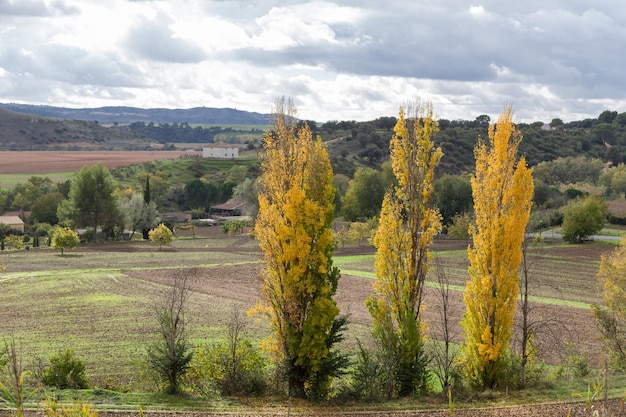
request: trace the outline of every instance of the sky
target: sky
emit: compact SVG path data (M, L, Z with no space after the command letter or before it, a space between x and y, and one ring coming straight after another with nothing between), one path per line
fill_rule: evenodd
M129 106L148 108L188 108L204 106L270 113L278 97L292 98L300 118L320 122L335 120L369 121L382 116L397 116L399 107L419 100L431 102L438 118L472 120L485 113L495 120L507 104L512 106L516 122L550 121L557 117L566 122L597 117L603 110L626 112L626 9L621 0L535 0L513 1L491 0L280 0L0 0L0 102L74 107Z

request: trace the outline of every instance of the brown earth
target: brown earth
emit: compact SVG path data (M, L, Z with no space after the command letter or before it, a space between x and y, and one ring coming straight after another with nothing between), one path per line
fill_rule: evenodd
M21 152L9 151L0 151L0 174L45 174L57 172L68 172L80 170L83 166L95 164L99 162L108 168L112 168L165 159L173 159L185 156L201 156L201 152L197 151L25 151Z
M545 321L537 330L536 340L542 359L551 364L562 364L568 355L568 343L575 347L575 352L588 355L593 365L602 344L590 335L598 334L589 309L533 302L536 316ZM251 305L259 298L259 263L226 265L198 269L198 278L193 283L193 291L238 304ZM542 257L560 262L555 269L554 263L546 266L547 272L554 280L553 286L566 285L597 298L595 287L595 274L592 270L581 273L579 265L581 261L599 260L600 255L612 251L612 246L597 244L588 244L575 246L556 246L543 248ZM456 409L453 415L463 417L486 416L589 416L591 412L584 403L537 404L508 407L498 407L499 401L494 401L494 407L477 409ZM372 322L363 301L372 294L372 279L343 274L336 298L343 312L350 311L350 319L353 324L367 326ZM351 411L327 407L305 408L291 414L302 416L445 416L450 414L448 409L419 411ZM275 407L256 409L248 415L235 412L214 413L210 412L184 412L168 413L144 412L147 417L167 417L175 413L177 417L248 416L264 416L287 415L285 403ZM429 326L428 331L435 337L441 323L438 314L438 298L434 288L430 287L425 292L425 320ZM451 307L454 341L462 341L462 333L459 325L464 309L461 290L451 292ZM138 284L149 282L168 283L171 275L168 270L132 270L125 273L130 276L140 278ZM211 251L238 252L248 252L252 258L260 259L261 253L250 243L248 236L242 236L223 248L212 248ZM437 240L432 249L439 251L463 250L467 248L467 241ZM124 245L117 244L82 245L77 251L115 251L124 250ZM338 249L337 255L347 255L373 252L371 247L364 245ZM203 237L216 239L223 235L217 227L198 228L197 233ZM619 400L611 402L612 415L626 415ZM138 414L126 412L117 413L99 412L101 417L130 417ZM448 265L459 270L467 270L467 265L459 261L458 265ZM461 275L453 285L462 285L465 278ZM7 412L2 410L0 417L8 416ZM179 234L188 234L192 232L180 230ZM555 291L553 298L560 298Z

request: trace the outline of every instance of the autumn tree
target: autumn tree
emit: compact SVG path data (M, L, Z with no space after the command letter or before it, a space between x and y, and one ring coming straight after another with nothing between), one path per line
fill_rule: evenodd
M602 295L605 306L593 306L592 310L612 358L617 365L623 366L626 362L626 238L623 237L619 246L608 256L602 255L597 277L602 287Z
M64 255L64 250L68 249L72 249L76 247L80 242L77 232L72 229L67 227L63 228L58 227L54 232L52 236L51 247L61 250L61 255Z
M470 226L472 244L468 249L470 279L467 283L464 295L466 310L462 324L465 332L465 343L462 349L462 355L465 374L471 384L477 387L494 388L502 376L506 362L509 343L511 337L519 287L517 272L522 259L522 247L526 226L529 220L533 190L532 171L527 166L524 157L517 159L517 152L522 136L513 123L511 107L507 107L496 124L489 127L487 144L480 137L475 149L476 171L471 180L474 203L475 223Z
M149 231L149 239L154 243L159 243L159 249L162 249L162 246L169 244L173 240L173 236L172 231L164 224L162 223L153 229Z
M285 366L290 394L299 397L316 394L307 391L312 385L327 382L340 369L328 369L327 361L336 356L329 346L339 311L333 296L336 292L339 276L338 268L332 266L333 240L330 229L334 214L333 202L335 190L332 184L332 170L327 152L320 138L313 139L309 125L298 126L293 103L277 100L272 130L264 136L265 155L262 164L262 174L258 181L259 191L259 210L255 226L255 232L265 259L265 267L262 273L262 295L264 299L251 312L263 313L268 317L273 331L272 352Z
M407 120L404 108L400 107L399 118L394 129L395 133L390 143L390 156L397 186L387 193L383 201L378 229L372 241L377 250L375 258L375 271L377 279L374 284L375 294L365 302L373 319L374 336L382 348L390 379L387 384L387 395L409 395L422 389L426 383L427 375L421 312L425 279L429 269L430 254L429 247L435 234L441 230L440 214L432 205L434 170L442 155L442 150L434 145L433 136L438 130L438 123L433 118L432 103L417 104Z

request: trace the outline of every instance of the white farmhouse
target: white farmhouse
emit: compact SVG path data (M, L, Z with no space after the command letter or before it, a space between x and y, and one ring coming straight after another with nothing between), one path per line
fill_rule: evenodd
M213 158L234 159L239 157L239 147L232 145L219 145L217 144L206 147L203 147L203 158Z

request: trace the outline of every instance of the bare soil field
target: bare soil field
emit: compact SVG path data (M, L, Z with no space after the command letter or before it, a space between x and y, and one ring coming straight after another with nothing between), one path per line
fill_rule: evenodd
M100 346L84 345L82 353L92 353L89 357L103 358L97 349L108 349L113 357L122 337L129 343L146 339L150 332L139 325L121 333L118 327L129 326L129 320L102 320L104 304L97 308L96 303L85 300L85 286L93 286L100 298L117 296L120 309L135 300L128 311L138 321L149 320L149 306L145 305L146 295L168 284L173 268L181 265L197 267L192 289L194 294L192 310L201 312L194 323L204 329L226 327L229 311L234 305L244 311L259 299L261 255L257 245L246 236L226 236L216 227L197 228L198 239L191 239L191 231L178 230L177 235L187 237L162 250L147 242L124 242L89 244L83 245L63 257L44 248L48 261L42 264L18 260L18 256L33 256L36 251L0 253L0 262L7 265L6 274L23 274L40 269L43 273L57 269L54 263L64 264L68 270L99 268L114 268L110 278L100 279L97 287L89 283L87 272L63 282L72 282L72 286L62 288L64 299L81 298L80 306L73 304L54 306L55 303L37 303L19 313L6 311L6 317L15 317L21 326L31 322L39 330L47 314L58 319L73 318L61 327L62 333L51 336L62 338L75 326L101 335ZM534 251L536 265L533 270L540 284L537 290L542 298L533 300L534 317L544 323L537 329L536 344L541 358L551 365L561 365L572 352L587 355L591 365L595 365L601 348L593 318L586 305L600 300L595 279L600 254L609 253L614 247L596 242L574 246L557 243ZM373 278L365 272L371 269L371 258L358 258L373 253L371 246L363 245L337 249L337 265L345 257L356 256L357 268L345 267L336 297L342 312L350 312L349 347L355 347L355 336L366 340L371 319L363 301L372 294ZM467 279L467 260L464 254L468 241L436 240L434 247L448 269L453 287L451 307L454 341L462 342L461 320L464 310L462 287ZM485 416L584 416L592 414L582 402L544 404L504 407L502 398L495 400L492 408L471 409L457 408L453 415L464 417ZM402 411L369 411L306 406L291 413L300 416L449 416L448 409L420 411L410 409L424 406L416 399L414 408L410 404ZM436 287L431 283L425 292L425 320L428 324L428 332L435 338L441 325ZM230 410L222 413L177 411L177 416L208 417L221 415L240 416L256 415L263 416L287 415L286 404L281 403L273 407L253 408L253 415ZM626 415L620 401L615 399L611 405L614 415ZM99 415L107 417L130 417L138 414L103 412ZM4 286L13 283L17 289L18 280L14 279L0 285L0 303ZM149 417L169 417L169 413L144 412ZM111 264L117 258L131 262L126 266ZM260 323L254 333L261 336L265 331ZM50 339L44 325L40 337ZM203 337L215 337L218 333L205 333ZM48 295L53 296L57 290L50 287ZM67 308L77 309L68 317ZM116 358L111 358L111 366L117 366ZM563 300L564 304L554 303L550 300ZM0 323L0 334L7 323ZM86 361L89 369L96 366ZM0 410L0 417L9 415ZM31 280L39 279L34 272Z
M173 159L191 155L201 156L201 152L197 151L25 151L21 152L11 151L0 151L0 174L45 174L49 173L79 171L84 165L92 165L99 162L108 168L112 168L165 159Z

